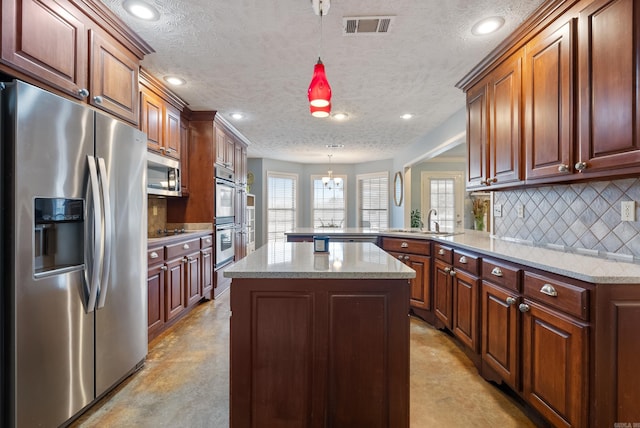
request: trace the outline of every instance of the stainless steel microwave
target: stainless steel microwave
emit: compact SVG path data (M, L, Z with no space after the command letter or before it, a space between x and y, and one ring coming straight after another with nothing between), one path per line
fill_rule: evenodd
M181 196L180 171L180 161L169 158L150 152L147 152L147 193L151 195L174 196Z

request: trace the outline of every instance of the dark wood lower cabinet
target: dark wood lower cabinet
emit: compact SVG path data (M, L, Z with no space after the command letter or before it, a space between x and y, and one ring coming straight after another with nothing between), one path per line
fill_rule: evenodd
M501 379L515 390L519 389L519 363L520 359L519 342L520 335L518 325L519 318L517 301L518 295L513 292L483 280L482 285L482 310L482 342L481 351L483 363L487 365L499 375Z
M231 290L231 415L231 427L238 428L262 426L278 427L409 427L409 285L407 280L267 279L234 278Z
M480 282L478 277L469 274L461 270L456 269L452 284L453 292L453 308L452 331L455 336L464 344L474 352L479 353L480 349L479 328L479 298Z
M209 299L213 298L212 291L213 293L213 265L212 248L207 248L202 250L200 255L201 259L201 278L202 294L204 298Z
M185 298L184 287L184 262L182 258L167 261L167 274L165 300L166 316L167 322L178 316L184 309Z
M522 360L523 394L526 401L555 426L584 427L587 423L589 379L588 372L589 363L588 350L589 326L568 317L557 311L545 307L532 301L525 299L520 308L522 314Z
M447 329L452 330L453 326L453 277L451 276L452 266L439 260L435 260L434 265L434 309L435 315Z
M201 282L201 265L200 252L198 252L185 256L185 282L184 286L185 292L185 306L189 307L200 301L202 297Z
M164 294L165 288L165 274L166 266L163 264L154 266L148 268L148 284L147 288L148 292L148 336L149 340L156 336L158 332L162 330L165 322Z

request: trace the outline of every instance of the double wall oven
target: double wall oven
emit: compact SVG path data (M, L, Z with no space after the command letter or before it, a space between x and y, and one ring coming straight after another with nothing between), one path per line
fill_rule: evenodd
M233 170L220 166L215 166L215 217L216 253L215 266L220 267L233 260L235 249L234 241L235 229L235 187Z

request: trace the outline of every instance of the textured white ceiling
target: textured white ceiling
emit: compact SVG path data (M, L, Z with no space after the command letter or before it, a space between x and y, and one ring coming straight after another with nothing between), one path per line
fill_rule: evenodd
M402 148L410 145L464 106L464 94L453 85L504 39L544 1L533 0L332 0L328 15L322 18L322 44L320 48L320 17L314 14L309 0L148 0L162 13L159 21L147 22L131 17L122 9L121 0L102 0L155 49L142 63L154 76L177 75L185 79L187 84L173 90L195 110L216 110L251 142L248 152L250 157L262 157L308 163L326 163L328 153L333 152L333 163L353 163L392 158ZM332 91L332 112L347 112L348 121L313 118L308 112L307 89L320 50ZM343 17L396 15L389 34L344 36L342 26ZM505 27L493 35L478 37L471 35L470 29L479 19L495 15L504 16ZM245 119L235 121L229 116L235 112L244 113ZM325 144L345 144L341 150L326 149ZM416 116L408 122L399 118L406 111Z

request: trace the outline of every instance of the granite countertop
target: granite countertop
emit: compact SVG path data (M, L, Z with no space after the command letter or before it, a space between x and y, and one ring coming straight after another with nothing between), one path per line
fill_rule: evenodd
M308 242L300 243L288 243L278 242L266 244L225 270L224 276L234 278L321 278L344 279L392 279L415 278L415 271L393 257L372 243L340 242L329 242L329 253L313 253L313 243Z
M215 232L212 230L189 230L182 233L174 234L170 235L154 237L148 237L147 240L148 244L148 248L161 246L196 238L204 236L213 234Z
M299 228L287 235L298 235L321 234L329 236L336 235L372 235L432 240L476 252L486 256L492 256L526 266L539 269L596 284L640 284L640 264L620 260L608 259L591 255L580 254L576 252L511 241L493 237L488 233L469 230L449 235L435 235L417 230L390 229L386 230L378 230L354 228L337 229L327 228L320 229L306 228Z

